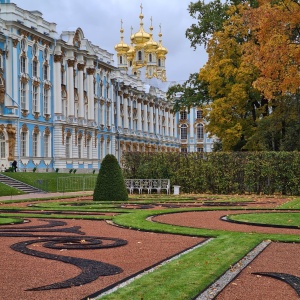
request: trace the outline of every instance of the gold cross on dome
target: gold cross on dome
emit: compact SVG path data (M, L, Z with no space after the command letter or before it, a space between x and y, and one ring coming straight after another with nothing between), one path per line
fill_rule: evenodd
M141 7L141 15L142 13L143 7L141 2L140 9Z

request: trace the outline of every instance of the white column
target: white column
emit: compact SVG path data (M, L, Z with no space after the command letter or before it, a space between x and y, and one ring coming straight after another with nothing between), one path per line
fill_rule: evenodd
M156 130L156 134L159 134L159 108L157 105L155 108L155 124L156 122L155 126Z
M129 128L128 123L128 100L126 96L124 98L124 105L123 103L124 107L123 106L124 113L124 129L128 129Z
M117 102L117 123L119 128L123 127L122 126L121 113L120 109L121 97L122 97L120 92L120 95L119 96L119 91L117 96L118 98L116 104Z
M194 130L195 114L195 110L193 107L190 111L189 116L190 132L190 138L193 139L194 137Z
M168 109L165 113L165 136L169 137L167 136L169 136L169 112Z
M148 133L148 125L147 110L147 102L144 102L144 132L147 133Z
M68 99L68 115L70 116L74 116L74 63L75 61L70 59L66 62L68 62L67 76L67 80L68 84L67 83Z
M54 55L54 87L53 85L54 93L54 114L62 114L62 106L61 101L62 103L61 94L62 94L61 89L61 65L62 55Z
M100 111L101 113L99 123L102 125L104 125L105 121L105 102L104 100L100 100L100 105L101 107Z
M137 124L137 129L140 133L142 129L142 118L141 114L142 104L142 100L139 99L138 101L137 110L137 119L138 117Z
M149 104L150 106L150 133L154 133L154 127L153 123L154 125L153 119L154 121L153 110L153 105L155 104L151 103Z
M93 77L95 69L93 68L89 68L87 69L88 79L87 77L88 83L88 120L94 120L94 77Z
M78 106L79 104L78 111L78 118L83 119L84 117L84 78L83 74L84 68L84 64L79 64L77 65L78 71L78 93L79 101Z
M170 113L170 117L169 115L170 119L169 117L170 127L170 136L173 137L174 137L173 131L174 125L173 127L174 122L173 124L174 120L174 115L171 111Z

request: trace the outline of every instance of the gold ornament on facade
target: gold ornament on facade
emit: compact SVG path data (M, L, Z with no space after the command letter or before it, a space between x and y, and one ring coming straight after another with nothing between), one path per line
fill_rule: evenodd
M85 64L78 63L77 66L78 71L84 71Z
M39 112L34 112L34 118L37 119L39 118Z
M44 135L49 136L50 135L50 131L49 127L46 127L44 131Z
M50 119L50 114L45 114L44 120L45 119L47 121L51 120Z
M62 145L64 145L65 129L65 127L63 124L62 129Z
M97 130L95 130L94 135L94 146L96 149L97 145Z
M68 67L70 67L74 68L75 60L68 59L67 61Z
M63 57L64 56L60 55L55 54L54 57L54 62L57 63L61 63L63 58Z
M94 75L95 69L93 68L87 68L87 70L86 70L88 75Z
M66 135L67 137L71 137L72 135L70 129L68 129Z
M80 34L79 29L77 29L74 36L73 41L73 45L79 47L79 49L81 45Z
M29 114L28 110L23 109L21 114L23 117L27 117Z
M104 137L102 135L100 138L101 143L102 142L104 142Z
M14 158L14 153L16 141L16 128L10 124L8 124L6 128L6 130L8 137L9 151L9 155L8 160L13 160Z
M38 126L39 125L35 125L33 131L35 134L39 134L40 130Z
M16 39L11 40L13 41L13 47L16 48L19 42L19 41L20 40Z

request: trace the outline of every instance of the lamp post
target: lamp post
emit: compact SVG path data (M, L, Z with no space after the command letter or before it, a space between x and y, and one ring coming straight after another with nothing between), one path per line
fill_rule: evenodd
M18 165L20 166L20 133L20 126L21 110L20 105L6 92L5 94L8 96L13 103L14 104L10 106L6 106L7 108L14 109L18 109L17 126L17 135L16 133L17 138L18 156Z

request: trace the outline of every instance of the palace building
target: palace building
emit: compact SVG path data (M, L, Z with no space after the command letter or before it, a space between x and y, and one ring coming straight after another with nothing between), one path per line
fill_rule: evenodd
M159 34L159 41L155 42L152 32L152 20L149 33L144 30L142 8L140 16L140 30L130 35L130 46L124 42L124 31L121 21L120 41L115 47L118 65L114 67L114 54L110 53L86 39L80 27L73 31L64 31L57 35L56 24L44 20L41 12L24 10L8 0L0 0L0 166L8 168L12 161L16 159L20 171L30 170L36 167L39 171L76 169L80 172L89 172L100 167L101 161L106 154L114 154L120 162L123 151L162 152L211 151L212 140L208 139L204 129L204 121L196 108L187 113L174 114L171 103L165 98L168 85L166 71L166 56L169 51L163 46L161 30Z

